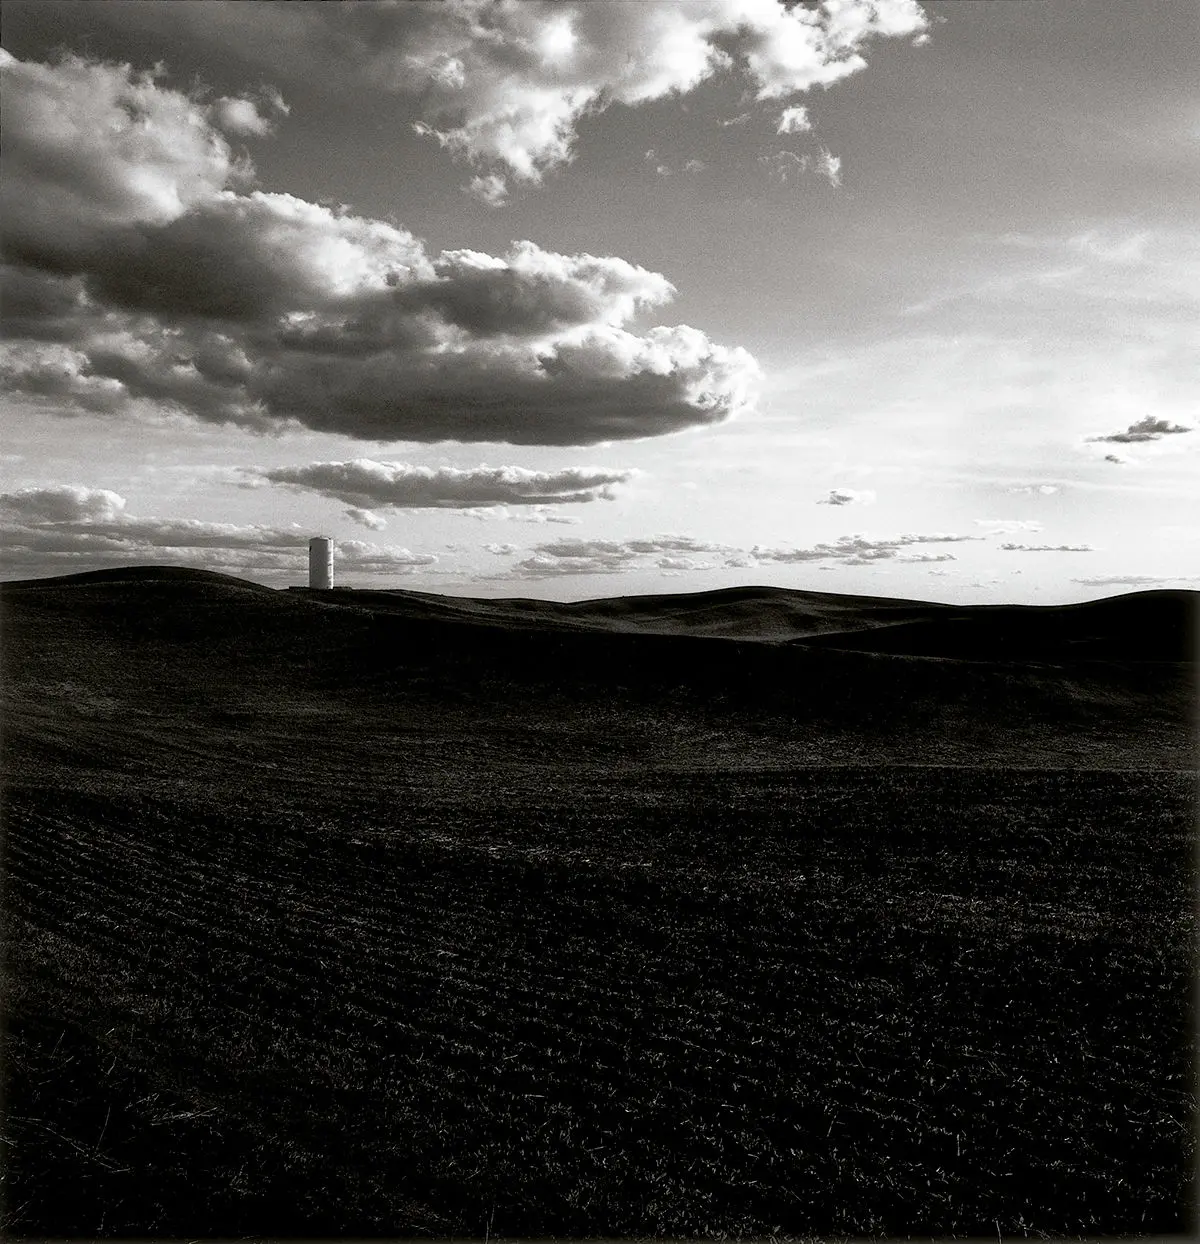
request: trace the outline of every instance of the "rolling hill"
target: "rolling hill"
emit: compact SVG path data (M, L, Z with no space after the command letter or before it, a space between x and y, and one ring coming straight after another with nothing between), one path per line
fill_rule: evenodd
M852 762L1079 764L1095 767L1187 767L1192 761L1197 593L1139 593L1083 605L1039 608L945 605L763 588L562 603L528 600L475 600L404 591L278 591L210 572L151 566L2 585L7 736L11 761L59 746L139 766L148 753L178 747L183 770L209 752L243 766L293 746L302 750L322 736L328 764L366 773L392 755L399 733L416 752L471 738L459 764L464 774L508 760L568 758L579 765L624 763L688 769L731 763L761 767Z

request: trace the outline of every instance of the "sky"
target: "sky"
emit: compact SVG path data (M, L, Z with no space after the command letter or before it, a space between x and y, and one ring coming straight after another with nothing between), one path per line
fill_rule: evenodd
M1200 588L1200 8L1183 0L399 0L395 3L250 0L4 0L2 43L0 578L14 580L135 564L192 565L278 586L305 583L309 537L333 538L339 584L463 595L572 599L756 585L964 603L1062 604L1151 588Z

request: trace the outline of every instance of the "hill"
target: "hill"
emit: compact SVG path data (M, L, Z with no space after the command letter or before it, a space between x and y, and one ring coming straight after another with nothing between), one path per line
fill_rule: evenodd
M570 757L575 764L648 764L682 769L860 762L1065 764L1182 767L1191 763L1192 652L1197 594L1140 593L1075 607L966 607L766 588L558 603L525 599L477 600L403 591L275 591L228 576L166 567L107 571L2 585L9 756L47 755L50 745L134 764L168 747L184 770L208 752L240 765L281 763L274 751L302 751L321 738L328 765L364 775L393 755L398 731L418 753L472 739L459 768L485 774L495 763Z
M408 592L282 592L207 573L152 567L3 585L4 717L4 1232L16 1238L783 1238L1185 1235L1193 1223L1194 1041L1194 666L1162 658L1195 597L1151 594L1050 611L984 610L767 589L581 602L473 601Z

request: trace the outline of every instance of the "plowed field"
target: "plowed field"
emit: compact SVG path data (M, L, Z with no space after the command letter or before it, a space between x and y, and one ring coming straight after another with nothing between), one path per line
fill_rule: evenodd
M1188 773L865 767L604 776L544 765L528 783L498 775L492 791L370 793L354 803L285 811L251 789L209 799L17 785L6 797L8 1232L51 1235L576 1235L883 1234L1007 1236L1183 1232L1190 1223L1194 782Z

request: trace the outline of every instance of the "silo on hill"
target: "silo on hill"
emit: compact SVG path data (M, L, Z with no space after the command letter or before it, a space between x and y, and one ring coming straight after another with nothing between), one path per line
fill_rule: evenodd
M330 589L333 585L333 543L328 537L315 537L309 540L309 589Z

